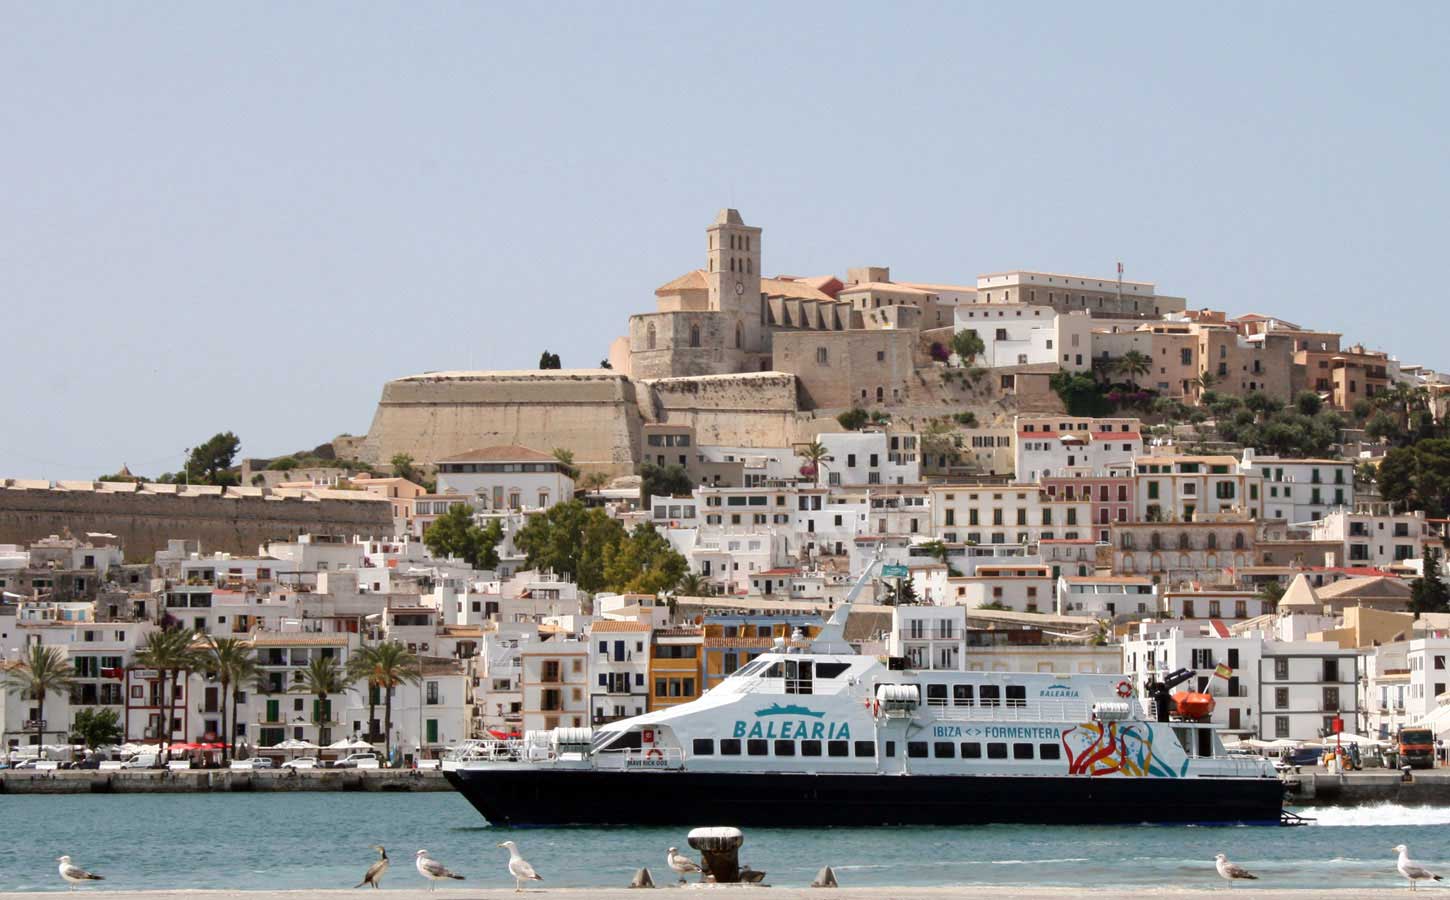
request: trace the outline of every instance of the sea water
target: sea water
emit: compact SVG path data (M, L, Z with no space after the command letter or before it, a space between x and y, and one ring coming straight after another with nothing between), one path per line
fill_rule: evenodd
M545 879L544 887L622 887L639 867L649 867L660 884L672 878L663 858L671 845L687 849L686 828L590 827L507 829L489 827L460 796L450 793L256 793L141 795L0 795L0 891L63 890L54 859L63 854L108 878L100 887L115 889L279 889L352 887L375 857L369 845L385 844L394 863L383 887L420 887L412 856L420 847L469 880L459 885L512 886L498 841L512 839ZM1219 851L1261 876L1263 886L1299 888L1395 886L1393 845L1408 843L1415 860L1450 872L1450 809L1373 805L1300 810L1318 821L1308 827L1026 826L839 828L820 830L748 829L741 859L779 885L807 885L821 865L833 865L843 886L1030 884L1099 887L1154 885L1218 888L1212 857Z

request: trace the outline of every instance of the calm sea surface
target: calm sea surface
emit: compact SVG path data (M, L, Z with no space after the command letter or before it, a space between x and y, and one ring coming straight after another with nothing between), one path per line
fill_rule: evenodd
M545 878L545 887L625 886L639 866L648 866L660 883L670 876L663 859L667 846L687 847L684 828L571 828L508 830L491 828L456 794L301 793L273 794L0 796L4 846L0 856L0 890L63 890L53 859L63 853L106 876L105 889L237 888L241 889L330 888L354 886L373 857L368 845L386 844L394 864L383 887L415 887L422 883L412 866L412 854L421 847L477 885L512 886L498 842L511 837ZM1450 872L1450 809L1385 806L1311 810L1319 824L1301 828L1091 827L846 828L824 831L750 829L741 858L777 885L807 885L822 864L833 864L843 885L1051 884L1103 887L1151 884L1220 887L1211 859L1219 850L1262 876L1261 885L1284 887L1396 885L1392 845L1407 842L1415 859Z

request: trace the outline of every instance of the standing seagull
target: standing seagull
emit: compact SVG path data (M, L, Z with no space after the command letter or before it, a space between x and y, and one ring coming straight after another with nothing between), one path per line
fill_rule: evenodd
M1257 877L1238 865L1227 860L1225 853L1218 853L1215 858L1217 870L1221 877L1229 881L1242 880L1257 880Z
M1407 847L1402 844L1393 848L1398 854L1397 870L1401 875L1409 880L1412 889L1416 888L1416 883L1421 880L1443 881L1442 877L1431 872L1409 859Z
M688 857L679 853L677 847L669 847L667 854L667 863L670 869L681 876L680 881L684 884L686 875L703 873L701 866Z
M91 881L99 881L104 880L102 876L87 871L71 863L71 857L66 855L56 858L59 865L58 870L60 877L70 885L70 890L74 890L75 884Z
M424 877L430 881L430 891L434 890L434 882L445 879L464 880L464 876L453 873L447 869L440 863L430 858L426 849L417 850L415 865L418 872Z
M521 892L523 882L531 880L542 881L542 877L535 871L531 864L522 858L518 851L516 844L512 841L503 841L496 846L509 849L510 859L508 865L508 870L516 882L516 892Z
M366 885L370 885L375 889L379 888L381 879L389 867L390 861L383 846L377 845L372 848L379 853L379 859L372 864L367 870L362 881L355 888L360 888Z

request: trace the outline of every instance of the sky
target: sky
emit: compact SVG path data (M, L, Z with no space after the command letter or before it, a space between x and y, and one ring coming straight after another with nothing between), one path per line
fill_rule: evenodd
M1444 4L1250 3L621 3L0 3L0 314L5 392L0 477L91 479L125 465L145 476L179 468L185 449L224 429L236 432L245 456L275 456L367 430L384 381L428 370L534 368L546 348L570 367L596 366L631 314L653 309L653 288L704 262L704 227L727 205L761 228L765 273L843 274L849 265L889 265L896 279L970 284L979 273L1025 268L1112 277L1116 266L1197 308L1268 312L1433 367L1450 368L1450 297L1440 280L1447 242L1450 6Z

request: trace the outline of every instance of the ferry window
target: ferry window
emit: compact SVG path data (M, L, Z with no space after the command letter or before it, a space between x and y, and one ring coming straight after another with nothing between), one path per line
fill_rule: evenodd
M1001 705L1000 698L1000 686L994 685L980 685L979 696L981 701L981 705L985 707L996 707Z
M697 738L693 740L693 754L703 756L714 755L715 749L713 739L703 739Z
M774 740L774 755L782 757L792 757L796 755L796 743L792 740Z
M737 739L721 739L720 744L720 751L721 755L737 756L741 754L741 742Z
M813 694L813 662L809 660L786 660L785 665L785 693L790 694Z
M816 677L819 679L832 679L838 677L850 667L849 663L828 663L818 662L815 667Z
M987 743L987 757L990 759L1006 759L1008 755L1007 750L1007 745L1004 743Z
M747 677L754 674L767 665L766 661L760 660L754 660L734 674L741 677Z
M973 685L953 685L953 704L956 706L972 706L974 689Z
M764 678L780 678L783 674L782 667L780 662L776 662L760 675Z
M945 706L947 701L947 685L943 684L928 684L926 687L928 705L937 706Z
M955 758L955 745L951 742L935 742L933 745L933 756L937 758Z
M802 741L800 748L800 755L808 757L820 757L822 754L822 741L812 739Z
M1022 685L1006 685L1007 707L1025 707L1026 703L1026 688Z
M836 740L827 742L827 754L832 757L848 757L850 754L850 749L849 742L842 740Z
M1038 750L1038 758L1044 760L1056 760L1060 759L1061 753L1061 748L1058 744L1044 743L1039 745Z
M751 756L764 756L768 754L768 741L761 739L752 739L747 741L747 753Z
M888 758L894 758L896 754L896 741L885 741L885 756Z
M961 759L980 759L982 756L982 748L980 743L970 742L963 742L960 746Z
M1030 743L1014 743L1012 746L1013 754L1013 758L1019 760L1029 760L1034 758L1034 745Z
M854 742L854 756L859 757L871 758L875 756L875 743L872 741L859 740Z
M907 744L907 754L909 758L926 758L928 754L927 742L921 741L909 741Z

